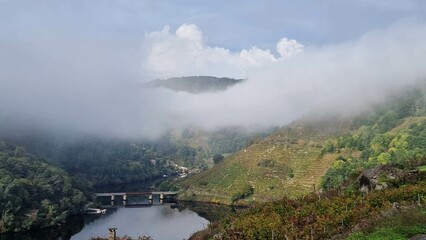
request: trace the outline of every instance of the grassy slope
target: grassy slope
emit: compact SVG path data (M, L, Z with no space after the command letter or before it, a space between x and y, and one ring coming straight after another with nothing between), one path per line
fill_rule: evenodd
M259 140L252 145L228 158L211 169L179 183L183 188L187 189L186 193L179 197L183 199L227 203L232 203L232 196L240 194L242 189L246 189L248 185L254 188L253 195L243 201L267 201L284 197L282 196L297 197L312 192L314 188L319 186L320 179L338 156L334 154L327 154L321 157L320 153L327 141L332 141L336 133L342 132L345 128L341 123L346 121L338 122L327 121L318 123L300 122L291 124L287 127L281 129L264 139ZM258 166L266 162L273 163L265 166Z

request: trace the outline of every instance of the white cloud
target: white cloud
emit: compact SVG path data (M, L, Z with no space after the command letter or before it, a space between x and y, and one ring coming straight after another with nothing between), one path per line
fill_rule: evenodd
M142 44L142 62L136 46L107 39L101 42L96 39L61 37L52 33L52 39L39 38L35 39L28 38L26 42L15 41L14 43L0 40L0 63L0 71L4 77L0 82L0 128L7 128L18 121L26 121L30 126L41 125L52 131L65 128L79 132L111 136L129 137L156 137L171 128L200 126L205 129L214 129L235 124L244 127L283 125L313 110L351 111L377 101L387 94L426 79L426 44L426 26L424 22L407 21L395 24L388 28L367 33L362 37L343 44L304 48L301 53L293 55L302 49L297 42L284 39L277 44L277 49L281 56L276 58L270 50L253 47L237 51L207 45L201 31L194 25L183 25L173 33L167 26L160 31L147 33ZM206 75L239 77L248 77L247 81L223 92L195 95L181 92L177 93L160 89L141 89L140 78L152 76L146 79L183 75ZM140 76L136 69L140 69L142 63L145 76Z
M239 55L241 67L247 69L251 67L260 67L268 63L271 63L276 61L277 60L274 56L269 50L263 50L256 47L252 47L252 48L248 50L244 49L241 51Z
M219 47L212 47L205 44L202 31L196 25L192 24L183 24L176 30L175 34L170 33L169 27L165 26L161 32L152 32L147 34L143 44L143 53L144 57L143 68L150 78L164 78L178 76L201 75L224 76L238 78L245 78L251 70L255 70L281 59L274 56L270 50L253 47L249 49L244 49L239 52L233 52L227 49ZM284 38L277 44L277 48L281 56L286 58L301 51L304 46L294 40L290 40Z
M426 24L408 21L396 24L386 30L378 30L367 33L359 39L344 44L305 48L302 53L290 58L285 58L300 51L302 47L298 42L285 39L281 40L277 47L280 51L284 60L279 62L277 58L268 58L272 55L269 51L254 48L249 50L243 50L239 55L240 66L247 64L251 68L257 64L261 66L255 71L248 71L248 81L224 92L212 94L196 95L181 93L177 94L169 93L174 107L168 108L169 114L177 117L173 123L173 127L190 126L196 125L207 129L211 129L231 125L251 127L256 125L260 126L283 125L311 111L340 112L350 113L382 100L388 94L406 87L426 78L426 69L423 65L426 60ZM230 55L236 57L227 51L222 49L225 59ZM220 69L216 69L216 74L221 73ZM214 52L214 48L208 48Z
M183 24L177 29L175 35L179 38L186 39L195 43L198 44L202 43L203 39L203 34L198 27L194 24Z
M296 41L297 40L290 40L286 38L282 38L277 44L277 50L281 57L286 58L290 57L302 51L304 46Z

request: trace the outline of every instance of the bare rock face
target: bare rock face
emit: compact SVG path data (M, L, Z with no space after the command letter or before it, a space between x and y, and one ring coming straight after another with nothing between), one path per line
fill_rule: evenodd
M414 183L420 180L426 179L426 174L417 170L405 170L400 166L392 164L387 164L374 167L366 170L362 173L358 179L360 191L367 192L373 190L378 190L385 189L391 187L397 187L402 184L410 183Z
M367 192L376 189L376 188L378 181L378 176L381 170L382 166L377 166L366 170L360 175L359 180L359 184L360 190L363 192Z
M358 179L359 187L360 191L365 192L384 189L392 187L397 187L404 184L412 184L417 182L426 180L426 172L422 172L416 169L410 170L404 169L400 166L395 164L386 164L367 169L361 173Z
M409 239L412 240L426 240L426 234L419 234L421 235L417 235Z

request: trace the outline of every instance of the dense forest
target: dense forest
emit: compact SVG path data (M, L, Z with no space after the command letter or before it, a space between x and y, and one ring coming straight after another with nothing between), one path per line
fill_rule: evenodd
M85 179L94 185L117 184L148 180L165 174L169 174L171 170L168 167L166 158L157 151L151 145L134 143L127 141L120 141L114 140L108 141L91 138L79 141L71 145L65 147L53 158L61 164L71 175L80 179Z
M69 175L65 171L42 160L38 159L34 156L26 152L24 148L2 142L0 142L0 211L1 215L0 224L0 233L12 231L17 231L54 226L65 221L72 214L78 213L86 201L86 198L81 190L76 189L75 184Z
M82 188L89 188L94 185L120 184L150 179L171 173L167 163L168 158L163 155L157 148L155 144L148 142L121 140L123 139L103 139L99 137L91 136L87 136L71 137L65 134L58 136L37 132L36 134L28 135L24 134L18 137L3 136L6 142L13 143L23 147L36 156L44 159L50 163L59 166L72 176L75 180L79 182Z

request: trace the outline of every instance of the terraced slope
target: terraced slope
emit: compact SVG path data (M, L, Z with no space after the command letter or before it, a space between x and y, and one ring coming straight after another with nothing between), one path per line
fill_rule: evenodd
M305 122L298 122L281 129L264 139L258 139L255 143L230 157L218 165L207 171L178 183L187 191L179 197L183 199L225 203L231 203L240 198L245 198L238 203L254 201L266 201L283 198L283 196L296 197L313 191L319 186L321 178L326 172L337 157L335 154L329 154L321 155L321 151L328 141L332 141L335 134L346 128L339 123L345 121L325 121L320 124Z

